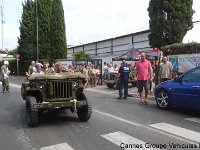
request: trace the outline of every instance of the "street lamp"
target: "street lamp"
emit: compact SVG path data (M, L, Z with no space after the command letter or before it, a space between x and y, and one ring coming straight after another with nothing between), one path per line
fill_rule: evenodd
M15 54L15 55L17 62L17 74L19 78L19 60L20 54Z
M37 0L36 1L36 28L37 32L36 30L37 38L37 60L39 63L39 51L38 38L38 9Z

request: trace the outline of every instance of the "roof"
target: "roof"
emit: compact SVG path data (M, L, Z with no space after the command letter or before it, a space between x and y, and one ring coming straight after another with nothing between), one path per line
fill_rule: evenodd
M110 38L98 41L88 43L75 46L71 46L70 48L76 48L84 45L88 45L98 43L107 41L121 38L133 35L136 35L144 33L148 33L151 31L149 30L145 30L137 32L124 35L119 36L112 38Z

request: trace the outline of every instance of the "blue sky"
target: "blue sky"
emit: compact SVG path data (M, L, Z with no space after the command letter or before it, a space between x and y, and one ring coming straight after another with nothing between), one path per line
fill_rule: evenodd
M67 45L77 45L83 43L87 43L114 37L149 29L148 20L149 20L147 11L149 0L113 0L63 0L63 6L65 13L66 30L67 40ZM4 48L13 49L17 47L17 38L19 35L19 20L21 19L22 9L22 0L3 0L4 8L4 20L7 22L4 25ZM199 24L195 24L194 28L188 32L183 41L184 42L188 42L195 41L200 43L200 22ZM200 0L194 0L193 8L196 12L193 17L193 21L200 20ZM0 41L0 48L2 44L1 40ZM0 39L1 39L1 31L0 33Z

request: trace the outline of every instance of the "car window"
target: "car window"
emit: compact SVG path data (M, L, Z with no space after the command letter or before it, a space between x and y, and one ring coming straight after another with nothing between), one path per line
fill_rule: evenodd
M200 82L200 68L196 68L198 69L195 69L185 74L182 79L183 82Z

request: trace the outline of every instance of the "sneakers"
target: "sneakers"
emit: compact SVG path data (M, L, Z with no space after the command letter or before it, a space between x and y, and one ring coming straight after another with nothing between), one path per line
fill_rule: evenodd
M120 95L117 99L123 100L123 99Z
M3 90L2 93L5 93L5 90Z
M146 101L143 102L145 103L143 104L148 105L148 102Z
M123 97L123 99L127 99L127 97Z
M141 101L138 103L142 105L142 104L145 102Z

